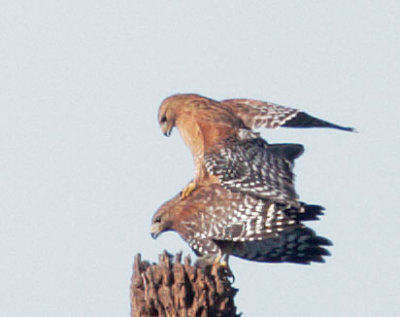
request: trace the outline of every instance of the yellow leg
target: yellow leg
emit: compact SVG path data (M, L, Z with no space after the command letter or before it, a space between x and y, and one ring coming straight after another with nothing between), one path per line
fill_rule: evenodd
M188 184L181 192L181 198L185 198L189 196L191 193L191 192L195 190L197 186L195 182L192 182Z
M215 259L212 265L211 272L214 275L218 275L218 270L221 264L220 261L222 257L222 254L219 254Z
M213 265L214 265L216 266L221 264L220 262L222 258L222 254L219 254L215 259L213 263Z

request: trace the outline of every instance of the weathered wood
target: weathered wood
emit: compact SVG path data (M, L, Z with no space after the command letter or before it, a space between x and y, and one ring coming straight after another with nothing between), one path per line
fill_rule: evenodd
M238 290L232 287L229 275L211 270L204 270L191 265L190 256L186 256L182 265L182 253L176 255L175 258L166 252L160 255L158 264L151 264L147 261L142 261L140 253L135 257L131 288L131 317L166 316L164 317L217 316L225 317L237 316L234 301L234 297Z

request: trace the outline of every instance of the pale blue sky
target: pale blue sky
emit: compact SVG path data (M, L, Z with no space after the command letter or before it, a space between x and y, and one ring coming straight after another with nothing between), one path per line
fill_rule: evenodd
M157 109L163 98L178 92L194 92L218 99L244 97L270 101L304 110L311 114L336 123L356 127L359 134L330 130L263 130L262 135L270 142L297 142L305 144L306 152L296 163L297 190L302 200L326 206L326 217L310 226L334 242L328 263L303 266L288 264L259 264L237 259L231 261L239 292L235 303L245 316L398 316L400 248L398 199L399 195L400 129L398 124L400 99L400 5L397 1L158 1L0 1L0 282L0 314L6 316L129 316L129 288L134 255L141 251L144 258L154 261L162 250L191 252L176 233L166 233L155 241L149 235L150 218L158 206L178 192L193 175L192 157L175 130L170 139L161 134L157 121Z

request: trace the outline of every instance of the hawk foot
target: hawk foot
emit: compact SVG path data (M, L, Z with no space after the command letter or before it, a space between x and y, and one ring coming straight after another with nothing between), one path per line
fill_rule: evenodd
M231 283L231 284L234 283L235 279L235 277L229 266L227 262L215 262L212 266L211 270L211 274L212 274L219 277L220 278L225 279Z
M197 186L195 182L192 182L188 184L181 192L181 198L183 199L187 197L195 190Z

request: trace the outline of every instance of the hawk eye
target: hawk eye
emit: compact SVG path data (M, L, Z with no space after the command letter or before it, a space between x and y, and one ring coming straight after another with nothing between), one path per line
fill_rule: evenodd
M167 117L164 115L161 117L161 121L159 122L163 123L167 121Z
M156 223L160 223L161 222L161 218L159 215L155 220Z

